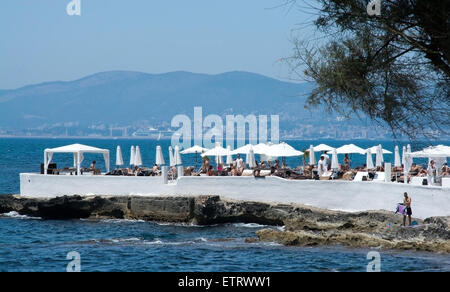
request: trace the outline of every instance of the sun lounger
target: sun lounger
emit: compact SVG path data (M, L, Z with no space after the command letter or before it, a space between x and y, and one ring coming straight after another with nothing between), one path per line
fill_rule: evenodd
M374 175L373 181L384 182L385 180L385 172L376 172L375 177Z
M413 185L420 185L420 186L424 185L425 182L427 182L427 177L411 177L410 180L410 184Z
M245 169L242 174L242 176L253 176L253 170L247 169Z
M450 188L450 177L442 177L442 187L445 188Z
M271 170L261 170L260 172L260 176L264 176L262 177L266 176L270 176L271 174Z
M364 176L366 181L367 180L369 176L368 172L357 172L357 173L353 181L357 181L359 182L364 180Z

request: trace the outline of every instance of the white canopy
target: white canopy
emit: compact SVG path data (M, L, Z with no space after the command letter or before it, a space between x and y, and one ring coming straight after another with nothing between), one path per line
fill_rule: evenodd
M376 154L378 149L376 149L380 146L378 145L376 146L374 146L370 148L366 149L366 151L370 149L372 154ZM392 152L388 150L384 149L382 149L382 153L385 154L392 154Z
M421 151L414 152L410 153L406 153L406 155L415 158L438 158L440 157L445 158L450 157L450 146L440 145L436 146L433 146L426 148Z
M106 171L109 172L110 170L110 151L108 150L80 144L73 144L65 146L51 149L46 149L44 152L44 173L47 174L48 167L52 159L54 153L72 153L74 156L74 167L76 167L78 175L81 175L81 164L84 159L84 153L89 153L96 154L94 153L103 154L105 162Z
M330 151L331 151L336 148L334 148L325 144L322 144L318 145L314 147L313 148L315 152Z
M261 159L261 161L273 161L277 158L276 157L268 155L267 153L269 153L271 145L272 147L273 145L273 143L261 143L253 147L254 153L255 154L259 154Z
M208 149L206 148L201 147L201 146L196 145L192 147L184 150L180 152L180 153L184 155L187 154L195 154L202 153L208 151Z
M248 144L247 145L240 147L232 151L231 152L232 155L241 154L249 154L250 149L252 149L254 150L253 146L254 145ZM256 153L259 154L266 154L264 153Z
M209 156L224 156L228 155L227 149L223 148L219 143L216 143L216 146L213 148L207 151L202 154L202 157ZM233 151L232 154L234 154Z
M270 147L274 145L273 144L269 144L261 143L253 147L254 153L254 154L265 155L267 156L267 154L270 150Z
M362 155L366 154L366 151L363 149L353 144L347 144L349 145L345 145L336 149L338 155L339 154L362 154Z
M282 143L278 144L271 145L267 153L264 153L268 156L277 157L289 157L302 156L304 153L295 149L291 146L286 143Z

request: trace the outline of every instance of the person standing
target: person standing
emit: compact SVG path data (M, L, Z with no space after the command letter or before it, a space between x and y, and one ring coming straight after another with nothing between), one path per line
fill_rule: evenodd
M319 161L318 164L318 176L320 177L324 174L325 174L327 170L326 171L326 166L325 157L323 156L321 156Z
M239 169L243 167L243 160L240 155L239 153L237 156L236 162L235 160L236 164L236 168Z
M412 214L411 203L412 203L412 199L409 197L407 192L405 192L404 195L404 199L403 204L405 205L406 209L406 214L404 214L403 222L403 226L406 226L406 218L408 215L409 221L409 226L413 225L412 224L411 218Z

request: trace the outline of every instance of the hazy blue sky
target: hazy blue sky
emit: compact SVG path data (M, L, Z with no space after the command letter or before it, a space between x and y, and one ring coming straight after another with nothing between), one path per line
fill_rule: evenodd
M282 4L283 0L82 0L82 16L67 16L66 7L70 0L2 0L0 4L0 88L7 89L44 81L63 80L73 80L96 72L112 70L133 70L152 73L159 73L180 70L212 74L236 70L245 70L283 79L288 76L287 66L276 61L280 58L289 56L292 49L290 39L297 23L303 22L307 16L294 9L289 12L286 8L272 8Z

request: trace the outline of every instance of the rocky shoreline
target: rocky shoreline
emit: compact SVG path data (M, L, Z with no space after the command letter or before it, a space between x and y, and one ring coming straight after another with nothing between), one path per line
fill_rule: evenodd
M257 238L247 238L247 242L263 241L274 242L292 246L342 245L354 247L411 250L450 253L450 217L434 217L423 220L415 219L420 225L413 227L402 228L402 216L386 211L372 211L353 213L326 210L297 204L272 204L256 202L236 201L221 198L217 196L177 197L140 197L94 196L90 197L70 196L48 199L25 198L13 195L0 195L0 214L16 211L21 215L59 220L78 219L135 219L149 221L181 223L190 223L200 225L209 225L227 223L254 223L266 225L285 226L284 230L264 229L256 232Z

